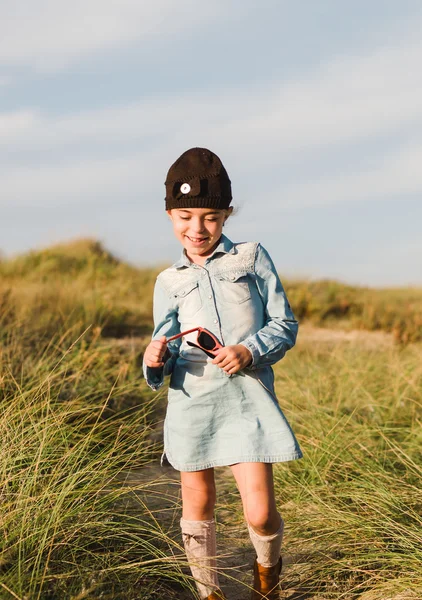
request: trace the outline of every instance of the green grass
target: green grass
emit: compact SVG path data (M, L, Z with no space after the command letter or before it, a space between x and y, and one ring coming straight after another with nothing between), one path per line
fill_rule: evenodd
M110 598L124 600L180 597L182 587L193 588L182 569L184 556L175 535L166 533L159 511L153 514L142 499L157 493L154 482L126 481L127 474L158 458L161 448L152 442L150 432L163 410L165 390L154 396L140 377L142 353L151 331L152 287L158 270L137 269L118 261L93 240L83 240L0 262L0 497L2 508L0 515L0 599L79 600L86 598ZM402 343L367 347L357 343L307 341L299 336L298 345L275 369L279 400L301 443L305 459L274 467L277 497L287 524L284 550L292 559L285 572L285 586L298 597L384 599L409 588L422 596L421 478L422 348L419 341L422 290L374 290L354 288L333 282L284 282L293 308L299 319L337 328L383 329ZM226 498L238 524L244 519L236 494Z
M297 317L300 321L308 320L318 325L346 329L360 329L372 331L381 330L392 334L397 342L404 344L413 342L422 341L422 288L390 288L380 289L352 286L329 280L319 281L296 281L286 282L286 288L290 302Z
M28 328L36 321L39 333L49 337L59 328L68 328L79 322L82 329L90 324L101 327L102 336L122 337L128 335L144 335L150 332L153 284L160 268L138 269L121 261L104 248L97 240L82 239L66 244L61 244L37 251L32 251L12 259L0 260L0 310L8 312L8 317L23 321ZM321 326L349 329L381 330L392 334L397 342L405 344L422 340L422 288L406 288L376 289L346 285L336 281L294 281L281 277L294 312L301 322L308 321Z
M281 404L299 438L305 458L286 466L276 465L276 493L283 505L287 524L286 551L306 558L306 565L296 565L287 576L287 582L311 593L319 592L334 597L355 597L371 592L374 598L385 598L388 592L422 588L422 496L421 492L422 402L422 346L369 350L353 345L331 344L308 344L304 341L276 368L276 380Z
M156 402L140 382L140 356L94 340L87 344L83 338L74 340L70 332L57 333L47 350L23 353L19 340L19 331L11 325L5 332L10 345L3 347L1 358L0 434L2 442L0 465L1 530L0 547L0 598L60 599L93 597L110 598L149 598L148 589L161 589L168 582L183 579L176 559L181 553L180 548L151 516L139 495L145 491L146 484L125 485L124 481L129 470L143 467L157 452L149 437Z

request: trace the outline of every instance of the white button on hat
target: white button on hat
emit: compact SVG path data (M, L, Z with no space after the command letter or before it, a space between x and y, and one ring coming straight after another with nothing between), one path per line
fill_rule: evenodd
M191 186L187 183L183 183L181 187L180 186L180 191L184 194L188 194L191 190Z

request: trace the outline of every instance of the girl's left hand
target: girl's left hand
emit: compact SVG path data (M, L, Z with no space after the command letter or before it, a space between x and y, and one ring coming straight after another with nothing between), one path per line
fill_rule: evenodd
M227 374L234 374L246 367L252 362L252 354L243 344L236 344L238 345L226 346L215 351L216 356L213 360L212 363L223 369Z

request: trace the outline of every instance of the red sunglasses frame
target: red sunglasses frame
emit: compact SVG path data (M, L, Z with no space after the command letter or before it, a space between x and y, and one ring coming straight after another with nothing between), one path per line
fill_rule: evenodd
M193 332L198 331L197 340L197 344L187 341L188 345L200 348L206 354L213 359L216 356L215 351L224 347L218 340L215 335L205 328L199 327L195 327L195 328L182 332L167 339L166 342L167 343L174 340ZM215 346L211 349L205 349L199 342L199 337L201 333L205 333L210 336L215 343Z

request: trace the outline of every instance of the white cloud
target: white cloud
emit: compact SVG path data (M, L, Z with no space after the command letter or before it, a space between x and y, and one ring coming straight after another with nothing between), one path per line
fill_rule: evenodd
M150 100L121 108L110 108L62 117L50 117L42 114L23 112L0 116L6 132L0 140L0 145L19 149L34 148L58 148L77 143L92 145L122 141L143 140L145 136L178 135L185 138L193 131L236 154L241 150L244 154L266 156L270 153L278 158L299 151L359 140L368 140L376 136L403 131L404 127L422 123L422 80L417 76L422 59L422 41L409 33L405 42L389 47L380 48L368 54L349 57L340 57L316 70L308 77L265 86L218 91L213 94L208 91L189 95L181 94L158 101ZM26 138L22 137L23 127L27 128ZM10 117L10 125L4 125Z
M33 110L20 110L12 113L0 113L0 144L10 148L9 144L14 142L27 144L30 140L30 136L34 133L34 129L36 126L37 117Z
M1 203L33 204L55 202L80 202L119 192L122 184L129 194L131 184L138 190L143 176L146 188L151 189L155 186L153 174L162 185L163 167L188 146L204 144L220 152L225 163L235 166L236 174L253 178L264 165L274 170L287 164L295 164L300 176L293 173L282 189L273 190L274 196L296 206L345 202L366 198L379 199L392 194L418 193L422 191L422 81L418 76L422 55L422 41L410 31L403 41L350 57L342 56L322 65L307 77L266 86L219 90L213 96L209 91L186 97L182 93L159 101L149 100L120 108L109 108L66 116L53 117L30 109L0 114L0 157L4 152ZM402 137L398 147L381 145L371 157L371 168L349 164L346 172L336 172L330 161L342 153L348 159L348 143L360 143L365 155L367 142L398 134ZM327 158L323 174L303 177L302 161L309 160L310 151ZM128 16L131 8L138 16L142 11L126 1L122 6L122 14ZM24 155L29 166L12 163ZM109 12L118 5L107 1ZM46 166L43 152L47 153L50 164ZM88 7L92 10L96 3L91 2Z
M25 65L39 71L58 70L85 56L101 50L124 46L140 40L147 40L157 35L171 37L194 26L205 19L209 20L217 17L222 7L222 3L218 1L202 4L199 11L195 0L153 0L74 0L70 2L63 0L23 0L19 2L12 0L3 0L0 6L0 65Z
M394 150L390 155L379 158L376 165L371 167L337 175L333 173L310 181L298 182L279 188L276 192L276 197L282 198L282 208L291 207L300 207L336 204L340 202L350 202L364 200L382 200L383 198L409 194L422 194L422 141L417 144L407 144Z
M84 206L88 202L97 203L100 210L102 202L113 199L117 202L124 200L126 196L137 192L141 198L150 192L150 187L144 185L146 181L161 181L162 175L155 172L156 155L152 154L140 154L118 159L99 159L85 160L63 165L35 167L8 168L1 174L2 192L0 199L0 206L36 206L40 207L74 205Z
M422 80L418 75L422 58L422 44L419 34L413 37L410 31L404 43L384 47L367 54L350 57L341 57L317 69L308 79L290 82L272 90L266 90L262 97L260 112L242 119L242 103L239 97L239 117L233 120L226 130L226 135L237 142L240 146L269 144L287 153L294 150L372 138L376 135L399 131L405 126L416 122L422 125Z
M8 76L0 75L0 87L5 87L11 84L13 80L14 79L10 76Z

